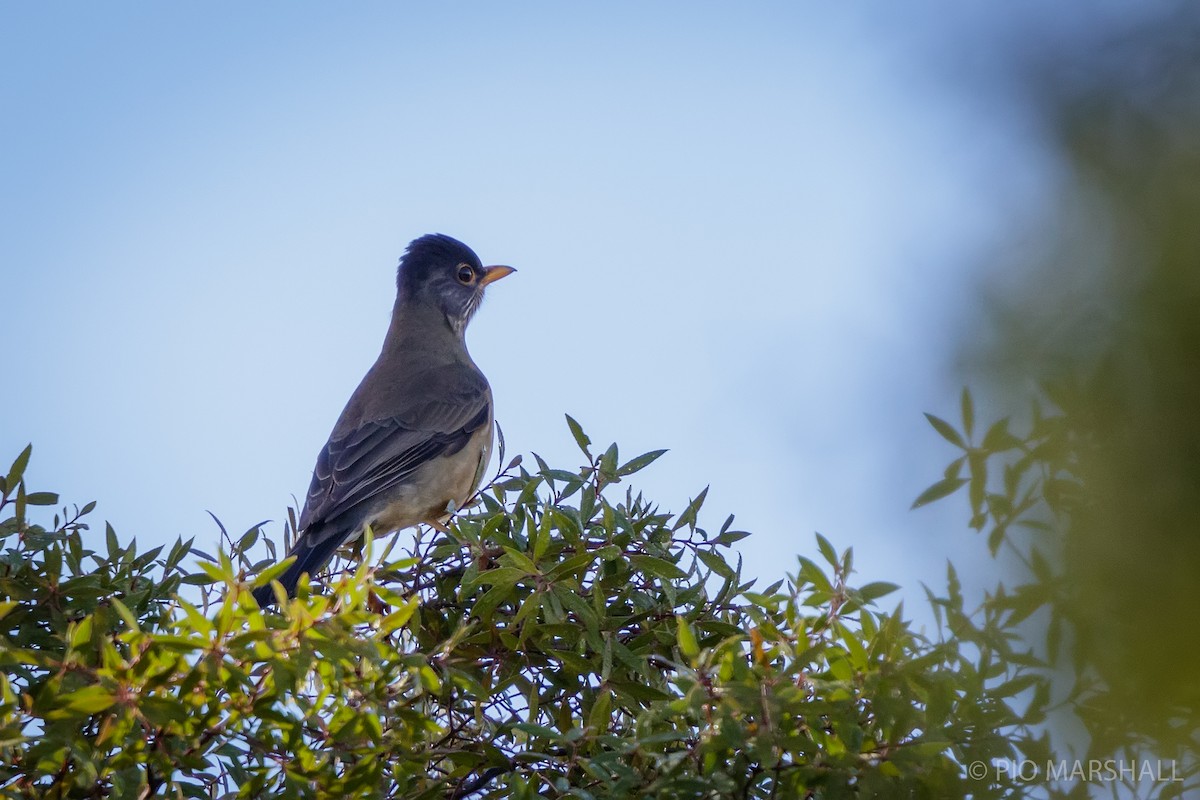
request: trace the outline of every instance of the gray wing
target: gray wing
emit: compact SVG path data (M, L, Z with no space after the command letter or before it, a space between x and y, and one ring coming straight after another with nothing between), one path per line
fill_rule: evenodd
M374 419L361 419L361 395L371 394L374 388L369 374L352 398L324 448L320 452L299 524L302 531L339 517L408 480L421 465L434 458L451 455L462 449L476 432L491 420L490 391L486 381L477 371L458 365L421 374L404 386L379 387L369 405L379 407ZM379 416L386 406L391 406L389 416ZM382 394L386 402L377 402Z

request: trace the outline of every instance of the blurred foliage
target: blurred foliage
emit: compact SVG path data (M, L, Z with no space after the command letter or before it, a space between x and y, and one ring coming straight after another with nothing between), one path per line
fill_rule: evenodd
M6 797L551 798L939 798L1066 797L1062 788L968 765L1050 757L1042 724L1047 696L1042 663L1015 642L1009 598L969 613L952 567L945 593L929 593L940 624L932 639L913 630L900 607L879 608L893 583L853 584L853 553L817 536L815 560L802 557L791 580L758 589L731 560L729 546L746 536L728 519L717 529L701 527L703 491L679 514L665 513L624 484L662 452L622 461L615 445L595 453L581 427L569 420L585 464L573 470L513 460L448 531L423 530L383 550L367 535L361 560L301 590L277 612L260 612L249 591L280 571L247 555L262 531L256 527L209 556L186 542L142 552L111 530L94 537L85 522L90 508L62 510L47 527L32 521L30 510L58 498L25 491L26 449L2 481L4 567L0 580L0 789Z
M1149 770L1126 778L1076 782L1078 796L1121 796L1174 797L1200 788L1194 678L1184 681L1183 674L1194 675L1194 664L1164 665L1153 647L1140 654L1136 674L1122 675L1107 671L1118 656L1126 656L1135 623L1129 609L1114 607L1110 596L1100 610L1094 603L1092 586L1080 584L1079 547L1091 547L1094 527L1113 523L1098 518L1111 500L1110 487L1095 488L1087 469L1094 461L1105 461L1104 440L1096 435L1092 418L1079 411L1080 395L1050 384L1045 391L1062 412L1035 401L1027 431L1015 435L1008 417L993 422L978 436L973 396L963 390L959 426L929 414L930 424L961 453L914 503L915 508L965 490L971 513L969 528L985 534L990 553L1009 565L1008 579L989 594L982 608L985 615L996 615L992 629L1030 648L1022 656L1031 668L1023 677L1034 696L1027 711L1046 711L1061 730L1080 723L1088 737L1081 747L1070 734L1045 740L1053 761L1094 764L1112 762ZM1085 568L1101 560L1123 557L1118 552L1087 558ZM1176 637L1189 635L1178 618L1171 618ZM1179 679L1179 694L1161 691L1168 681ZM1158 590L1152 582L1137 589L1151 595Z
M1008 257L992 297L994 336L966 356L974 371L1008 409L1023 408L1033 387L1043 407L1034 409L1022 448L1012 450L1010 467L1032 458L1043 466L1037 536L1018 545L1025 557L1011 576L1035 593L1049 612L1037 617L1054 651L1065 645L1073 667L1060 674L1059 690L1068 695L1097 752L1140 741L1163 752L1197 748L1200 725L1200 638L1191 626L1200 616L1200 149L1200 6L1173 4L1102 49L1054 53L1038 59L1027 77L1063 171L1052 213L1017 257ZM976 487L971 498L976 511L998 519L1008 512L981 499ZM974 467L998 453L974 451L968 458Z

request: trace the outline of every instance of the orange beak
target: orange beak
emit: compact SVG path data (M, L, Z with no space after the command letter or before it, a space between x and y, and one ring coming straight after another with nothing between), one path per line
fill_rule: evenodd
M479 282L480 286L485 286L495 281L505 277L515 272L514 268L502 265L489 266L484 268L484 274Z

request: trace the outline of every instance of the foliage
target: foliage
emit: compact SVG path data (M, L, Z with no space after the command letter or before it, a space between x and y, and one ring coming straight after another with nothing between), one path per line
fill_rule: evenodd
M991 284L988 325L977 325L961 340L973 343L963 359L977 367L970 379L1008 411L1025 406L1031 385L1040 387L1040 403L1031 413L1013 415L1024 435L968 448L963 473L969 473L973 510L1002 554L1011 597L1029 617L1026 634L1044 640L1046 656L1055 664L1053 696L1065 700L1087 736L1090 754L1145 749L1167 758L1200 751L1200 683L1196 679L1200 642L1189 622L1200 616L1200 503L1200 235L1200 151L1194 146L1200 134L1200 5L1168 4L1150 12L1104 45L1044 54L1028 66L1028 92L1040 100L1041 125L1060 174L1033 230L1006 249Z
M1128 514L1113 503L1135 505L1127 487L1111 485L1096 473L1107 473L1129 443L1111 434L1110 421L1092 413L1108 375L1098 376L1089 386L1048 384L1044 401L1034 401L1026 434L1012 434L1008 417L995 421L978 440L974 435L974 400L963 390L961 427L927 414L937 433L962 453L916 501L915 507L966 489L971 512L969 527L986 535L991 554L1009 556L1010 587L1001 584L982 607L1005 635L1038 642L1025 679L1032 693L1027 720L1057 708L1057 729L1082 728L1087 738L1080 752L1064 734L1053 748L1083 763L1150 764L1149 775L1129 775L1105 781L1130 793L1169 798L1200 786L1198 708L1193 664L1181 665L1150 656L1154 649L1145 649L1141 665L1122 662L1132 643L1144 640L1138 626L1156 628L1139 616L1141 609L1109 601L1098 607L1092 572L1102 562L1115 579L1105 584L1110 594L1122 599L1121 572L1136 570L1124 548L1105 548L1108 527ZM1169 652L1177 646L1170 640L1161 643L1160 652ZM1185 682L1178 677L1181 668L1193 679Z
M1006 775L968 776L964 765L1037 751L1039 710L1017 712L1015 697L1037 682L994 615L969 620L952 568L947 595L932 597L945 626L933 641L914 631L900 607L876 605L897 587L888 583L852 584L853 554L817 536L818 561L802 557L790 581L758 589L729 561L730 546L747 535L727 520L714 531L700 526L703 491L680 514L667 514L623 484L662 452L621 461L615 444L596 454L578 424L568 421L587 463L570 471L538 461L534 472L514 460L447 531L425 530L395 546L407 551L395 560L367 535L362 561L301 592L278 613L260 613L248 591L276 575L247 556L259 528L209 558L186 542L141 553L108 528L103 544L94 542L84 519L91 506L57 515L48 528L29 520L30 505L58 500L24 490L24 451L3 483L5 570L0 582L0 786L13 797L507 797L518 798L1017 797L1028 787Z

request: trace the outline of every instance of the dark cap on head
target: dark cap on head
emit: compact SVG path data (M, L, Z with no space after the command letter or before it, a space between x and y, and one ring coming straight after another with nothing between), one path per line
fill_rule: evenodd
M449 236L438 233L425 235L411 242L401 258L397 274L397 288L402 295L410 295L429 278L430 274L438 267L447 268L462 264L466 264L477 270L482 269L481 261L472 249L463 243Z

